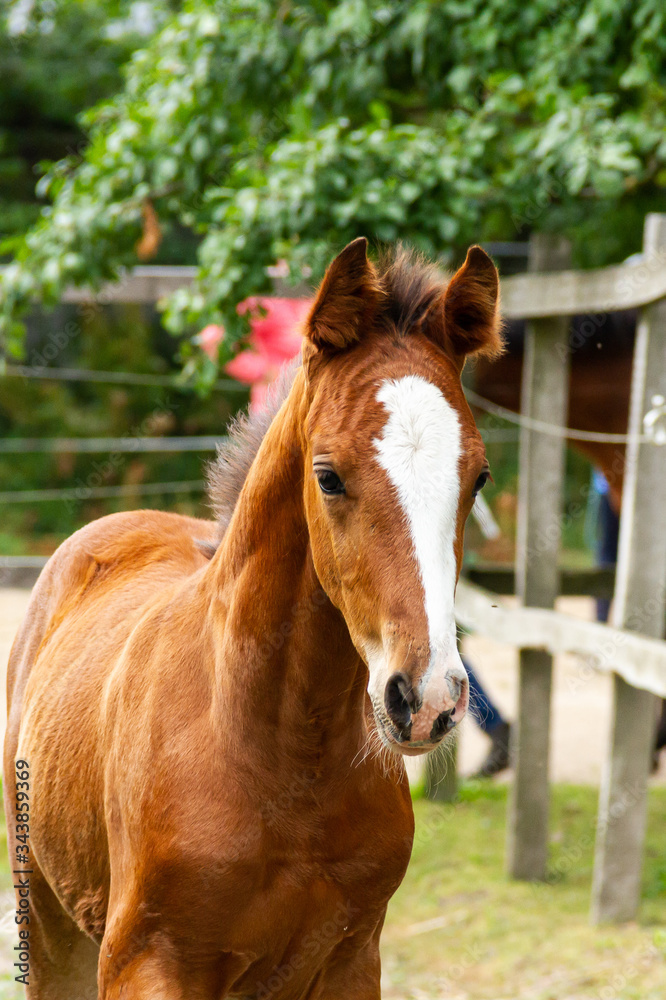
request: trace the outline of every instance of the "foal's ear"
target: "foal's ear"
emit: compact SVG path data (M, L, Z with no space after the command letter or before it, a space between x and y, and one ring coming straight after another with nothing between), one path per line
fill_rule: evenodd
M376 311L381 292L376 270L367 257L367 238L361 237L347 245L328 267L305 325L305 336L315 348L338 352L349 347L360 339L364 326Z
M497 270L491 259L480 246L472 246L468 251L465 262L452 278L443 294L443 309L445 348L462 365L466 356L472 354L491 357L498 355L503 349L499 308L499 279Z

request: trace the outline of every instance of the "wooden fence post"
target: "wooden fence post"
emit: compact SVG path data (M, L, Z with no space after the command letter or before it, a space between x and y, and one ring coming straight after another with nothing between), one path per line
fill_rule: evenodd
M542 881L546 875L548 839L549 783L548 775L552 657L542 650L520 649L518 713L511 748L515 774L510 797L507 838L508 872L513 878ZM516 592L525 605L552 609L559 590L558 560L560 541L566 446L564 438L521 428L520 444L516 572ZM561 427L567 425L569 372L569 320L565 317L550 317L529 322L526 331L522 383L521 414ZM531 240L529 270L534 271L565 270L570 261L570 246L566 240L538 233Z
M613 621L616 626L659 638L663 635L666 585L666 538L664 505L666 494L666 445L639 442L636 437L644 431L644 416L666 397L666 298L641 309L635 342L629 422L631 440L627 443ZM654 742L656 712L655 699L650 693L633 688L616 675L614 679L614 700L612 742L601 785L592 898L592 918L594 922L620 922L634 919L638 913L647 801L647 781ZM646 269L658 254L666 261L666 215L647 215L643 241Z

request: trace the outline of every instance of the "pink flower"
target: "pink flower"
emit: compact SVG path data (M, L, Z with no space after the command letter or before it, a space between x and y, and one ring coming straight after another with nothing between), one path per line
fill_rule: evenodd
M241 382L251 385L251 403L254 408L263 405L268 387L276 377L282 365L299 353L302 338L300 328L311 306L311 300L270 297L250 297L237 306L238 314L250 313L250 348L241 352L225 366L226 372Z
M214 361L217 359L219 345L224 337L225 331L223 326L214 324L209 324L201 330L196 339L197 342L203 351Z

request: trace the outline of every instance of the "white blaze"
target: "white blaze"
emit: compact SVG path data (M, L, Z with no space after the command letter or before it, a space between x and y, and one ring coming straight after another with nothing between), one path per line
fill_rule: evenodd
M396 492L410 529L413 547L423 587L430 645L430 664L423 681L424 686L436 662L458 662L455 635L454 600L456 577L455 538L460 487L459 462L461 451L461 429L458 414L437 387L420 376L412 375L382 383L376 396L389 413L381 437L374 440L379 463L385 470Z

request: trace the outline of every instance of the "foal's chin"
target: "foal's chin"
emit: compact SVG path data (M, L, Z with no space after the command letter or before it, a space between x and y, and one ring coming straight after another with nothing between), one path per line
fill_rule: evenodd
M440 747L445 743L450 732L435 741L413 741L402 739L392 726L388 725L380 718L375 715L376 728L382 742L390 751L400 756L416 757L425 755Z

